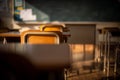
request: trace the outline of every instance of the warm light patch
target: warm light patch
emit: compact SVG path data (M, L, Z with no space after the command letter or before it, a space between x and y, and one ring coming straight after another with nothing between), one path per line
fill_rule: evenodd
M86 44L85 47L85 52L88 53L93 53L94 47L92 44Z
M82 44L75 44L77 45L72 45L72 52L75 53L83 53L84 47Z

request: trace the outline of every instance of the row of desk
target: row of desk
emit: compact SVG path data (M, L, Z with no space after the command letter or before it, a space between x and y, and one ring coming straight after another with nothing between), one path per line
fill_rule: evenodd
M16 42L16 38L18 43L19 41L20 43L20 32L18 31L8 31L10 32L6 32L0 33L0 37L3 38L2 42L3 44L8 42L7 39L8 38L14 38L12 39L13 41L11 42ZM70 36L70 33L68 32L63 32L63 35L66 36Z
M0 62L6 60L4 61L8 63L6 64L10 64L11 67L15 69L11 71L16 71L14 72L20 75L17 76L23 76L23 73L26 76L28 76L28 72L31 76L31 74L34 74L30 72L35 72L35 75L37 79L34 78L33 80L43 79L46 80L63 80L65 79L64 74L64 69L70 66L71 62L72 59L70 58L72 57L69 48L68 44L64 44L54 45L56 44L50 45L37 45L23 44L25 45L20 44L20 32L16 31L10 31L8 32L0 33L0 38L2 38L2 43L4 44L0 44L0 49L3 50L3 54L2 52L0 53L1 57L1 58L0 59L3 59L2 57L4 57L4 59L5 60L0 60L1 61ZM4 51L8 51L6 52L10 54L6 54L3 56L4 52ZM9 43L9 37L11 41L12 40L13 43ZM8 70L5 68L6 66L4 68L0 68L4 70ZM16 39L18 39L18 41L16 44ZM14 77L16 77L15 73L14 75ZM37 71L34 71L35 69ZM30 70L28 69L31 68ZM33 71L31 71L32 69ZM5 76L7 76L6 74ZM29 77L31 77L30 75ZM29 80L31 80L30 78Z

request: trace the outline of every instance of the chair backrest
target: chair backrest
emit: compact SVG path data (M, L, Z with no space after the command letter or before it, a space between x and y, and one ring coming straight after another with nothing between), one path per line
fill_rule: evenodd
M65 25L61 24L46 24L42 26L41 31L58 31L63 32L63 30L65 27Z
M26 43L31 44L60 44L58 43L62 42L62 33L60 32L42 32L38 30L27 30L29 31L25 31L21 33L21 43L24 44Z

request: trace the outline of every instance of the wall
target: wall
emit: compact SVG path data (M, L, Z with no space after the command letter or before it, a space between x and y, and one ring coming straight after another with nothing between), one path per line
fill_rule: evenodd
M62 7L64 7L64 4L67 4L66 6L69 8L73 9L73 11L70 10L68 10L70 14L69 15L71 14L71 17L73 17L74 18L74 14L80 15L76 17L79 18L79 21L65 21L64 20L59 22L62 22L66 24L69 24L72 25L73 24L73 25L76 25L77 24L77 25L81 25L81 24L84 25L85 24L85 25L88 24L89 25L89 24L95 24L97 28L101 28L101 27L107 27L107 26L110 27L110 26L119 26L120 23L119 24L120 16L119 16L119 13L120 13L119 7L120 8L120 5L119 6L120 2L118 0L104 0L104 1L99 1L98 2L96 0L91 0L90 2L89 0L80 0L80 1L78 1L78 3L72 0L72 1L69 1L69 3L67 4L67 0L61 1L60 0L58 2L60 2L60 3L58 3L60 5L60 7L57 7L59 9L60 8L60 10L63 9ZM20 29L21 27L23 27L23 26L28 26L29 27L29 26L35 26L38 25L39 26L40 24L44 24L44 22L38 21L37 22L21 22L20 23L14 20L14 17L13 17L14 16L14 1L13 0L8 0L9 2L8 2L9 3L9 10L11 11L8 13L3 12L3 15L1 15L2 19L6 23L5 27L10 28L10 29ZM55 0L51 0L51 1L45 2L44 0L40 0L39 2L41 1L41 3L39 3L39 5L37 4L36 5L32 5L36 7L41 6L41 10L45 11L46 12L50 13L50 11L51 11L51 14L54 13L54 15L51 15L51 19L53 20L52 18L54 18L55 19L55 16L57 16L58 17L57 13L55 13L57 9L54 8L53 10L50 10L49 7L51 8L52 6L54 7L54 6L56 6L56 4L49 4L49 3L56 3L56 1ZM33 4L36 3L36 0L35 1L31 1L31 0L26 0L28 4L29 3L30 4L32 2ZM77 13L77 12L74 12L74 9L76 10L75 8L79 9L78 8L81 8L78 10L77 11L81 11L79 12L80 14ZM63 13L63 11L65 12L66 15L66 11L67 11L67 9L62 11L59 11ZM60 5L61 2L63 2L63 4L62 5ZM77 8L77 5L79 5L79 7ZM72 13L74 13L73 16L72 16ZM3 15L7 15L3 17ZM73 5L71 4L73 2ZM91 14L91 15L88 15L88 14ZM66 18L65 15L64 18ZM49 5L47 5L48 3ZM103 5L102 7L101 5ZM55 9L55 11L53 11ZM96 21L99 20L99 21ZM40 5L40 4L42 4ZM46 9L48 9L46 10ZM71 13L71 12L73 12ZM84 14L82 15L82 14ZM46 4L46 5L45 5ZM75 5L76 4L76 5ZM51 7L50 6L51 6ZM104 7L105 7L105 8ZM74 9L73 8L74 8ZM89 11L90 11L90 12ZM9 14L9 15L8 15ZM93 15L93 16L92 16ZM52 16L53 16L53 17Z
M25 9L31 9L32 11L32 15L36 15L36 17L37 21L51 21L49 22L54 21L60 21L67 22L71 21L74 22L78 21L76 22L83 21L120 21L120 4L118 0L98 0L100 1L96 0L68 0L70 1L66 0L36 0L33 1L29 0L25 0L25 2L23 6L21 6ZM15 19L19 21L21 19L16 18L19 15L15 15L15 18ZM36 20L32 20L35 21L36 21ZM28 19L27 21L29 21ZM31 19L30 21L32 21Z

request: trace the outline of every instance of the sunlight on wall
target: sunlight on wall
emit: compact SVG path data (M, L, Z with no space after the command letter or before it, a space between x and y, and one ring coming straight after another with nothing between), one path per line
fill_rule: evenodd
M89 53L93 53L94 47L92 44L86 44L85 47L85 52L89 54Z
M92 60L94 57L94 45L92 44L71 44L70 46L72 53L73 58L73 62L81 61L88 60Z

